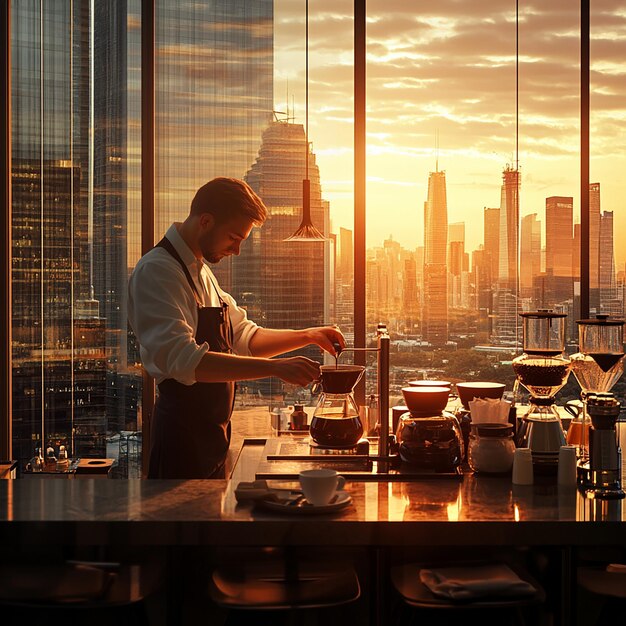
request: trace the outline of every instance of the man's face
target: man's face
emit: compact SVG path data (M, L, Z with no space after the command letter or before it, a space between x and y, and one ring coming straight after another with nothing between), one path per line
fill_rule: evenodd
M200 218L200 232L198 241L203 257L210 263L217 263L223 258L232 255L239 255L241 244L249 235L254 225L252 220L245 216L239 216L220 223L211 214L202 214Z

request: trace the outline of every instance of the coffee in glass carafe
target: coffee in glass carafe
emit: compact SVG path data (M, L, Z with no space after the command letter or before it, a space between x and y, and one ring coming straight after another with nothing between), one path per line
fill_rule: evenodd
M310 425L310 435L313 441L320 446L331 448L344 448L354 446L363 435L363 426L360 419L358 409L353 394L353 390L366 370L363 366L353 365L329 365L321 367L321 377L319 382L322 392L317 403Z

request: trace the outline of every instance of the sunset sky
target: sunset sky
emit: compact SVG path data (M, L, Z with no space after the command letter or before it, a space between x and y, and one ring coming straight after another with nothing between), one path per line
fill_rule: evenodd
M420 0L368 0L367 96L368 100L367 204L368 246L378 245L390 235L410 250L423 242L423 210L429 172L435 169L437 139L439 135L439 169L446 170L449 222L466 222L466 251L474 250L482 240L483 207L499 207L502 169L515 160L515 2L498 0ZM543 223L546 197L553 195L573 196L575 220L579 214L579 3L565 0L520 2L519 161L522 174L521 214L538 213ZM352 228L353 192L353 0L310 0L310 77L309 136L319 163L324 197L330 201L333 225ZM592 3L591 84L591 182L601 182L602 209L615 211L615 240L626 235L626 9L620 0L596 0ZM304 122L304 0L275 0L275 107L285 111L287 87L295 102L296 122ZM616 245L618 270L626 263L626 248Z

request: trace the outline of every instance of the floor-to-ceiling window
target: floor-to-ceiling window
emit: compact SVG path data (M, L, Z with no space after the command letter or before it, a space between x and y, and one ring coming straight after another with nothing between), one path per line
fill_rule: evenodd
M367 290L368 327L372 330L380 319L390 325L395 352L392 362L392 401L401 400L400 387L411 378L501 381L512 387L511 359L521 351L522 330L519 312L548 308L567 315L567 351L576 352L581 286L580 259L581 231L580 165L581 102L580 43L581 20L579 3L489 2L480 4L449 2L419 4L368 1ZM624 115L623 62L619 50L625 20L617 2L606 2L592 5L591 53L591 178L589 190L589 312L623 316L624 304L619 270L625 265L619 245L624 184L618 174L624 150L617 139ZM561 397L575 397L580 392L573 378Z
M129 252L138 233L137 193L138 121L130 87L140 69L135 47L138 16L130 2L103 3L73 1L49 3L36 0L11 3L12 109L12 344L13 456L25 464L39 448L44 454L50 446L56 454L63 444L72 456L117 456L120 432L138 432L140 419L140 376L132 365L134 349L127 330L126 297Z
M408 377L513 380L509 360L518 351L520 311L548 307L568 314L568 350L575 350L581 284L580 111L580 11L576 3L471 3L445 2L412 4L367 2L367 239L365 257L368 334L379 320L387 323L393 337L393 405ZM68 446L72 455L116 456L120 475L138 475L141 444L141 369L137 346L126 322L126 282L141 252L141 54L140 0L114 2L15 0L11 3L12 379L13 455L25 464L38 448ZM254 232L236 261L215 267L219 280L259 323L277 328L337 322L352 343L354 271L354 6L321 1L310 4L309 123L305 129L305 2L155 2L155 241L172 221L184 219L195 189L214 175L245 177L267 203L271 219ZM591 148L589 198L589 312L623 316L625 259L618 243L624 228L621 128L624 123L624 15L616 1L602 0L591 10ZM266 381L241 385L237 409L313 401L309 392ZM313 219L329 239L319 243L283 243L299 223L306 159L312 186Z

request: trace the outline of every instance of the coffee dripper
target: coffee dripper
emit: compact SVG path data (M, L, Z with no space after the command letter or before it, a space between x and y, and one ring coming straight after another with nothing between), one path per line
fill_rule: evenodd
M363 426L360 419L357 405L354 398L353 391L365 371L365 367L357 365L338 365L322 365L320 380L317 384L321 389L321 393L314 411L309 431L313 441L320 446L332 448L345 448L354 446L363 435Z
M558 467L558 458L560 447L566 443L559 414L554 403L555 394L566 384L571 368L570 360L563 355L565 344L565 321L566 315L549 310L520 313L523 320L523 339L524 353L513 360L512 366L519 382L531 393L529 410L523 418L518 434L518 446L531 448L534 469L536 473L555 473Z
M342 448L354 446L363 433L363 426L360 420L353 394L353 390L365 370L364 366L350 365L321 366L321 388L325 391L324 398L320 397L311 422L310 432L313 442L318 445L333 448ZM379 406L380 431L378 439L378 455L370 455L371 459L376 461L376 472L386 473L394 456L390 454L389 420L389 380L390 338L385 323L378 323L376 331L376 347L368 348L362 347L344 348L343 351L369 351L377 353L377 383ZM343 375L347 378L339 385L342 374L331 374L342 369L346 371L352 370L352 381L348 381L348 374ZM331 395L340 397L329 398Z
M623 339L624 320L611 318L607 315L598 315L593 319L578 320L579 342L579 352L571 356L572 370L581 388L582 409L574 418L569 426L567 436L568 444L577 446L579 459L582 464L588 460L588 435L590 422L587 409L587 398L588 394L609 392L623 373L623 360L624 356Z

